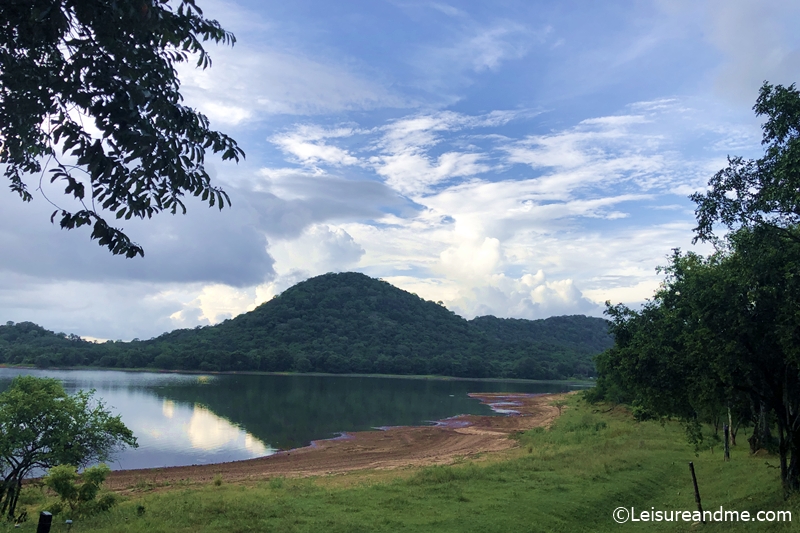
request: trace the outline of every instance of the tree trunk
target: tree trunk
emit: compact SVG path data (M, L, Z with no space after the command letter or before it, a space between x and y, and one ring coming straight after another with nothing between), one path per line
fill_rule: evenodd
M784 488L787 493L792 494L790 493L800 492L800 446L796 445L792 446L791 457L788 464L786 472L786 477L784 481Z
M0 492L0 517L5 516L6 514L6 510L8 509L13 492L13 479L6 478L3 483Z
M755 414L753 433L749 439L751 453L755 453L761 449L768 449L773 438L771 432L768 421L767 412L764 404L759 402L758 407L754 414Z
M22 480L18 480L15 488L12 494L13 498L11 501L10 507L8 511L8 515L11 519L15 517L15 513L16 507L21 491Z
M6 494L7 488L7 484L4 479L4 481L0 483L0 516L2 516L2 509L4 508L3 503L5 498L4 497Z
M12 483L7 483L5 489L5 497L2 501L2 507L0 507L0 516L8 516L9 518L13 518L13 508L12 503L15 507L15 484L13 479Z
M778 446L780 464L781 480L785 490L788 494L787 484L788 462L787 464L788 449L784 426L780 416L778 419L779 447Z
M732 416L731 408L728 406L727 410L729 429L730 427L730 443L732 446L736 446L736 437L741 424L741 417L737 415L737 420L736 424L733 423Z
M785 448L791 457L784 457L782 452L782 482L785 494L788 495L793 493L800 492L800 424L799 417L795 415L794 420L789 420L789 427L786 432L785 444ZM784 464L786 465L784 472Z
M26 473L19 465L13 470L12 470L2 483L2 488L0 488L0 517L4 516L13 519L22 484L22 479Z

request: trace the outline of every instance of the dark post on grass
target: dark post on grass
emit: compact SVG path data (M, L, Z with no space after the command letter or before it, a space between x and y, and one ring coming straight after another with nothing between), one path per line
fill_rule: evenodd
M37 529L35 533L50 533L52 522L52 513L45 511L40 513Z
M730 460L730 427L727 423L723 426L724 438L724 460L726 461Z
M694 467L693 462L689 462L689 467L691 472L693 484L696 503L701 516L701 522L705 523L703 516L703 512L702 508L700 495L698 486Z

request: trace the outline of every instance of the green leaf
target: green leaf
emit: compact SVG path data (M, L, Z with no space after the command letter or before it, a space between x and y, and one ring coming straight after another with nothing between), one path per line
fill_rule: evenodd
M85 0L75 9L46 8L33 15L24 9L1 8L5 24L14 31L0 32L0 50L5 51L0 90L0 116L12 118L0 122L0 135L4 140L4 156L12 191L28 202L31 198L22 177L41 173L41 160L52 155L57 163L67 154L78 163L50 174L52 180L67 179L65 194L82 200L85 196L84 173L90 179L93 197L112 212L124 197L127 205L153 203L146 209L127 209L116 219L149 216L161 210L165 194L194 194L199 187L191 175L202 167L206 148L236 161L242 152L234 142L211 129L206 117L183 105L175 63L186 61L189 54L197 54L201 68L212 65L202 43L209 41L233 44L235 38L212 20L207 20L192 2L179 1L177 9L168 2L147 2L146 16L126 3ZM108 231L98 228L91 236L114 253L142 255L121 230ZM62 226L67 229L88 224L86 218L63 215ZM76 111L87 117L86 121L99 131L96 137L71 118ZM91 213L93 222L102 221L101 213ZM201 189L210 187L206 174Z

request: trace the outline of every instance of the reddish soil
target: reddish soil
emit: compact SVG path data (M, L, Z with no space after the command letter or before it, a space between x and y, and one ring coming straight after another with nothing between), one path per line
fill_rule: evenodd
M508 416L486 416L464 415L440 421L436 426L418 427L395 427L384 430L349 433L335 439L316 441L309 446L255 459L218 464L150 469L114 471L107 478L105 486L114 490L123 490L143 484L158 486L183 482L209 482L219 475L227 482L280 476L297 477L321 475L365 469L390 469L408 466L419 466L451 463L457 458L488 452L505 450L516 446L516 441L507 437L513 433L523 431L539 426L548 426L558 415L557 408L549 405L558 395L540 395L493 393L469 395L497 408L513 410Z

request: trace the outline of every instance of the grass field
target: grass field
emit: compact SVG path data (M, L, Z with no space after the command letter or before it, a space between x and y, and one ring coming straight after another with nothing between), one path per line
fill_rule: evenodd
M519 436L521 447L503 456L471 458L450 466L390 471L373 471L311 479L274 479L248 484L215 484L136 489L110 512L85 519L76 519L71 531L126 532L379 532L403 531L500 533L539 531L793 531L800 522L800 497L784 501L781 491L775 457L749 455L744 435L738 437L743 444L733 449L731 462L723 462L720 448L701 451L697 457L686 441L681 427L676 423L636 422L622 409L605 412L573 395L568 409L550 430L538 429ZM704 509L717 512L721 506L731 511L792 511L792 522L709 523L667 522L615 523L611 513L619 506L641 510L696 510L688 462L694 461ZM23 495L31 517L51 501L40 489L32 488ZM36 531L35 517L17 529L1 524L0 531ZM52 531L67 531L63 515L57 515Z

